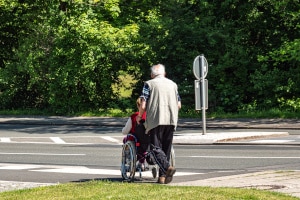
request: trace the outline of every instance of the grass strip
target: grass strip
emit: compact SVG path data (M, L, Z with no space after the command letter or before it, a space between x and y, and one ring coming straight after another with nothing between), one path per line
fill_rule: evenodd
M35 188L10 191L0 193L0 199L7 200L83 200L116 199L129 199L134 200L145 199L150 200L155 199L180 200L182 199L187 200L191 199L212 200L293 200L300 199L284 194L275 192L252 189L226 188L224 187L219 188L191 186L176 186L141 183L127 183L104 181L89 181L91 182L74 183L60 184L52 186L48 186Z

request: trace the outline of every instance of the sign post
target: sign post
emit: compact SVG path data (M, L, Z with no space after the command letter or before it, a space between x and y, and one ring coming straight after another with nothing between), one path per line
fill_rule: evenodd
M193 70L194 74L197 79L194 84L195 90L195 106L196 110L202 110L202 123L203 135L207 134L206 133L206 115L205 111L208 107L208 82L205 78L208 72L208 64L206 59L202 53L201 55L196 57L194 60L193 66Z

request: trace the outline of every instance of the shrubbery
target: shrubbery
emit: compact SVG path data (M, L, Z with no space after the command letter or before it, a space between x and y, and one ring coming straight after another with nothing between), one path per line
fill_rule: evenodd
M144 81L150 78L150 66L157 63L162 63L166 65L168 77L178 83L183 103L187 110L194 109L194 76L192 70L193 61L196 56L203 53L209 62L208 80L209 84L209 109L213 112L238 112L247 110L281 108L293 111L299 111L300 82L299 73L300 54L299 5L298 0L278 1L253 1L237 2L229 0L208 2L198 1L120 1L116 0L100 1L34 1L0 0L0 7L0 79L0 109L44 109L60 115L84 111L117 108L124 110L132 105L139 94ZM119 76L126 73L139 82L130 82L133 92L131 96L124 98L114 86L121 86Z

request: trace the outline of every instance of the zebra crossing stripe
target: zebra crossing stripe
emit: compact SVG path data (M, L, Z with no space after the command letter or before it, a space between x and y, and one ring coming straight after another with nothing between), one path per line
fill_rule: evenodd
M112 175L117 176L121 174L121 171L119 170L107 169L92 169L84 167L61 167L63 168L47 169L34 169L29 171L41 172L60 173L82 174L86 174L105 175ZM189 175L204 174L202 173L184 172L176 172L174 176L185 176ZM149 171L143 171L142 173L143 177L151 177L152 175L151 170ZM139 172L136 172L136 174L137 176Z
M69 166L49 165L41 165L21 164L12 164L0 163L0 170L26 170L34 172L58 173L79 174L89 174L102 175L106 175L121 176L121 172L120 169L102 169L90 168L83 166ZM177 171L175 175L176 176L184 176L202 174L204 173L185 172L181 172ZM143 171L142 173L143 177L152 177L152 175L151 170L147 171ZM137 177L139 172L136 172Z
M107 140L111 142L116 142L114 143L123 144L121 143L120 142L120 141L112 137L108 136L101 136L101 138Z
M11 142L10 138L6 137L2 137L4 138L0 138L0 142Z
M65 144L66 142L60 138L58 137L50 137L50 138L54 143L61 144Z

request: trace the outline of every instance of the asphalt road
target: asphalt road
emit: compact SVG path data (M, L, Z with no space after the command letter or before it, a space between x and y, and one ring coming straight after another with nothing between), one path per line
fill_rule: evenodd
M19 125L3 124L0 129L0 180L9 181L35 182L44 183L57 183L83 181L94 179L106 179L114 181L121 181L120 168L121 142L123 137L120 134L120 128L116 127L74 126L62 125L58 126L36 125ZM300 146L290 143L286 143L275 145L255 145L249 140L241 144L197 145L175 145L176 161L177 172L173 182L176 183L197 180L212 177L218 177L227 175L247 173L263 170L300 170L300 158L299 154ZM147 172L145 172L143 182L155 182ZM295 130L292 134L286 137L295 140L299 140L299 136ZM177 132L190 132L201 131L196 129L182 129ZM214 131L223 131L215 129Z

